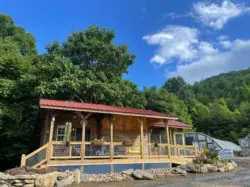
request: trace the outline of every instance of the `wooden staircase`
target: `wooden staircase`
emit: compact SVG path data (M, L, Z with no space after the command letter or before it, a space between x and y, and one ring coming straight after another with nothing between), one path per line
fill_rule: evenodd
M41 147L29 154L28 155L22 154L21 161L20 167L21 166L26 166L34 168L45 167L46 167L47 157L48 152L47 151L48 147L48 143L46 144L45 144Z

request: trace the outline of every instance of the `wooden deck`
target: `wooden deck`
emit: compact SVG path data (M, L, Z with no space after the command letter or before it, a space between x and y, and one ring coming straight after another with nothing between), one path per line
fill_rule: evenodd
M77 160L63 160L65 161L59 160L50 160L47 164L47 166L75 166L94 165L104 165L123 164L134 164L153 163L163 163L180 164L185 164L192 161L193 158L170 158L172 159L164 158L152 158L136 159L132 159L128 158L130 159L116 159L112 160L108 159L101 159L83 160L85 161Z
M88 152L82 158L80 152L79 155L73 155L74 152L72 146L78 145L78 149L80 150L82 145L78 142L70 142L69 146L65 146L62 142L55 142L55 141L51 144L55 146L61 145L63 147L55 149L53 147L48 151L48 143L28 155L23 155L21 163L22 166L27 165L25 166L38 167L43 165L43 167L58 166L73 166L96 165L104 165L127 164L132 164L155 163L162 163L181 164L185 164L192 161L192 160L196 155L196 151L193 146L179 145L169 145L169 149L167 144L159 144L156 148L151 144L145 144L142 150L150 149L158 149L154 152L150 151L141 155L141 151L137 152L125 153L122 155L118 152L113 151L108 148L107 150L117 153L111 157L110 152L104 152L108 155L100 155L100 153L92 155L86 155ZM89 142L85 142L85 146L91 145ZM118 142L114 142L115 145L122 145ZM110 142L109 142L102 146L110 145ZM170 150L170 154L168 154L168 150Z

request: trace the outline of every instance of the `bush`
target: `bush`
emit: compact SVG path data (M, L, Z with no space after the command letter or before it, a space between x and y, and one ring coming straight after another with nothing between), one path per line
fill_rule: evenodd
M208 149L204 149L202 153L198 156L196 158L193 162L197 164L214 164L218 163L219 159L219 158L216 152Z

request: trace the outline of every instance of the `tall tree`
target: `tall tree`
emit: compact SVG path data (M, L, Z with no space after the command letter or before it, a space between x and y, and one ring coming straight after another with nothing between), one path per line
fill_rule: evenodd
M122 75L122 74L127 72L129 66L133 64L135 55L128 52L128 48L127 45L115 45L113 41L115 37L115 33L110 30L96 26L90 26L87 30L74 33L68 37L68 38L60 48L57 43L48 46L48 50L49 54L55 54L55 50L65 57L69 58L72 63L78 67L83 70L91 70L93 74L99 74L101 71L108 79L112 79Z
M8 164L12 165L14 160L22 153L28 150L29 141L32 133L32 125L28 124L23 115L24 113L26 104L24 104L25 100L22 99L22 95L20 82L23 76L30 71L31 65L28 59L21 54L19 49L19 45L11 38L6 37L6 38L0 40L0 101L0 142L5 142L0 147L0 157L1 163Z
M92 26L86 30L71 34L61 46L57 41L47 47L48 53L42 56L41 59L42 63L38 65L37 72L35 72L37 79L41 81L36 81L38 84L35 90L42 97L80 100L84 102L99 103L104 103L114 105L137 107L144 108L146 101L143 95L132 82L122 80L122 74L127 72L128 67L134 62L135 55L128 52L128 49L126 45L121 45L117 46L112 42L115 36L114 32L100 27ZM130 100L126 99L130 96Z
M25 29L19 26L16 26L14 22L11 17L8 16L3 14L0 14L0 37L4 39L4 38L8 37L11 38L16 42L19 49L22 55L33 55L37 53L36 48L36 44L35 39L31 34L26 32Z
M192 89L190 85L186 83L184 79L181 77L175 77L168 79L163 86L163 88L167 89L169 92L174 94L186 104L189 110L191 110L192 101L195 97L195 96Z
M178 97L173 94L168 92L166 89L162 88L158 90L156 87L152 87L150 88L145 88L144 91L145 96L148 102L148 103L146 106L146 108L157 111L178 116L180 121L190 124L192 123L191 117L188 113L188 110L184 102L178 99Z

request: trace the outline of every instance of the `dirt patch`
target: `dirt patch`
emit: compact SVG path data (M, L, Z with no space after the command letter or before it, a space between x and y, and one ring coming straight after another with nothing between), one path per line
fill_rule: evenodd
M50 173L56 171L57 171L57 169L53 167L48 168L44 168L34 169L29 167L25 167L26 166L22 167L19 167L10 169L5 171L4 173L6 173L12 175L24 175L31 174L29 175L34 174L43 174Z

